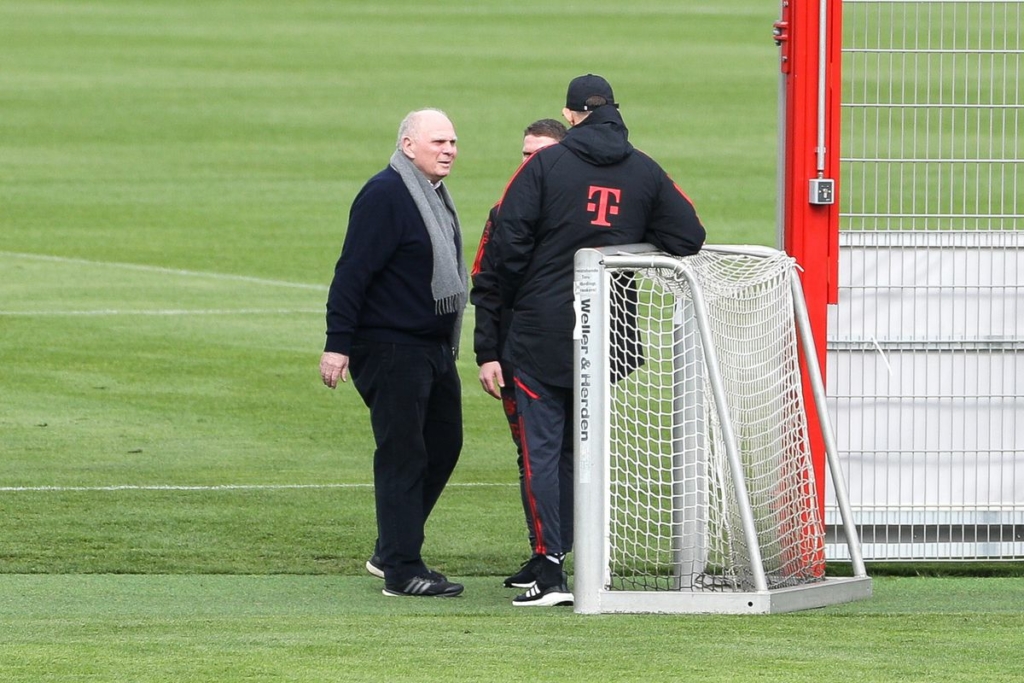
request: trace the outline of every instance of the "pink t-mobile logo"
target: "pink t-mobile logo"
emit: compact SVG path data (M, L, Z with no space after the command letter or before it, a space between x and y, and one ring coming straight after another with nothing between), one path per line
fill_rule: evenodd
M609 216L618 215L621 196L621 190L617 189L590 185L588 194L587 212L596 213L595 219L591 221L592 225L603 227L612 227L608 220Z

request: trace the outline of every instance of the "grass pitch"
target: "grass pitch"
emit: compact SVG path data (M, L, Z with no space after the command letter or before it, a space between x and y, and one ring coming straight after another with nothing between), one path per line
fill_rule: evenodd
M212 576L0 575L0 614L6 633L0 652L5 681L380 681L688 681L888 681L969 682L1021 680L1024 670L1019 654L1020 610L1024 596L1020 579L927 579L887 578L876 581L873 600L814 611L767 617L689 616L579 616L569 610L514 608L507 605L508 593L491 577L469 577L464 597L449 599L384 598L378 580L365 576Z
M467 440L460 465L428 528L427 559L468 586L465 597L444 601L389 600L361 569L374 538L370 476L371 440L364 408L350 385L329 393L317 378L326 291L344 234L348 206L361 184L387 162L400 118L414 107L437 106L451 114L460 137L460 156L449 184L460 209L470 259L488 210L518 162L522 128L536 117L558 117L569 78L592 70L611 81L636 145L652 154L693 198L714 242L774 243L778 55L769 35L777 4L731 0L707 6L675 2L375 3L342 2L41 0L0 3L0 520L0 670L5 681L644 680L984 681L1023 678L1017 643L1024 600L1016 579L880 579L873 601L784 617L580 617L566 610L515 610L497 580L527 556L512 448L499 404L479 390L470 352L462 360Z

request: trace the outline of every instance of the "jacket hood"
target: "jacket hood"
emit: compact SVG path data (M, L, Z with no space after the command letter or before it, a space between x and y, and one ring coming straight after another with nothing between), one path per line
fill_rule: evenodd
M613 106L606 105L598 108L583 121L570 129L561 143L586 162L600 166L610 165L620 161L632 153L633 147L628 140L628 131L617 109Z

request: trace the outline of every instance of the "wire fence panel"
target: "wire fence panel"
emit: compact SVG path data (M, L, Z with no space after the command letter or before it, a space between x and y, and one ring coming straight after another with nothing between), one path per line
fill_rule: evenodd
M1024 1L919 0L909 1L844 0L843 4L842 131L840 202L839 302L830 312L828 338L828 391L837 439L866 560L1024 559L1024 274L1024 73ZM830 541L826 552L833 560L845 557L845 545ZM830 525L838 520L830 501L825 518Z

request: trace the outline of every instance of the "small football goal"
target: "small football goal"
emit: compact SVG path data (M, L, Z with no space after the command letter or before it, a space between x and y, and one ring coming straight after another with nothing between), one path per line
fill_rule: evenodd
M870 597L871 585L859 553L824 402L824 390L793 259L782 252L762 247L707 246L695 256L671 257L645 245L581 250L576 256L575 295L576 317L576 536L574 587L577 612L638 612L770 613L797 610ZM854 576L834 578L825 576L824 529L808 438L800 362L807 365L833 483L839 499Z

